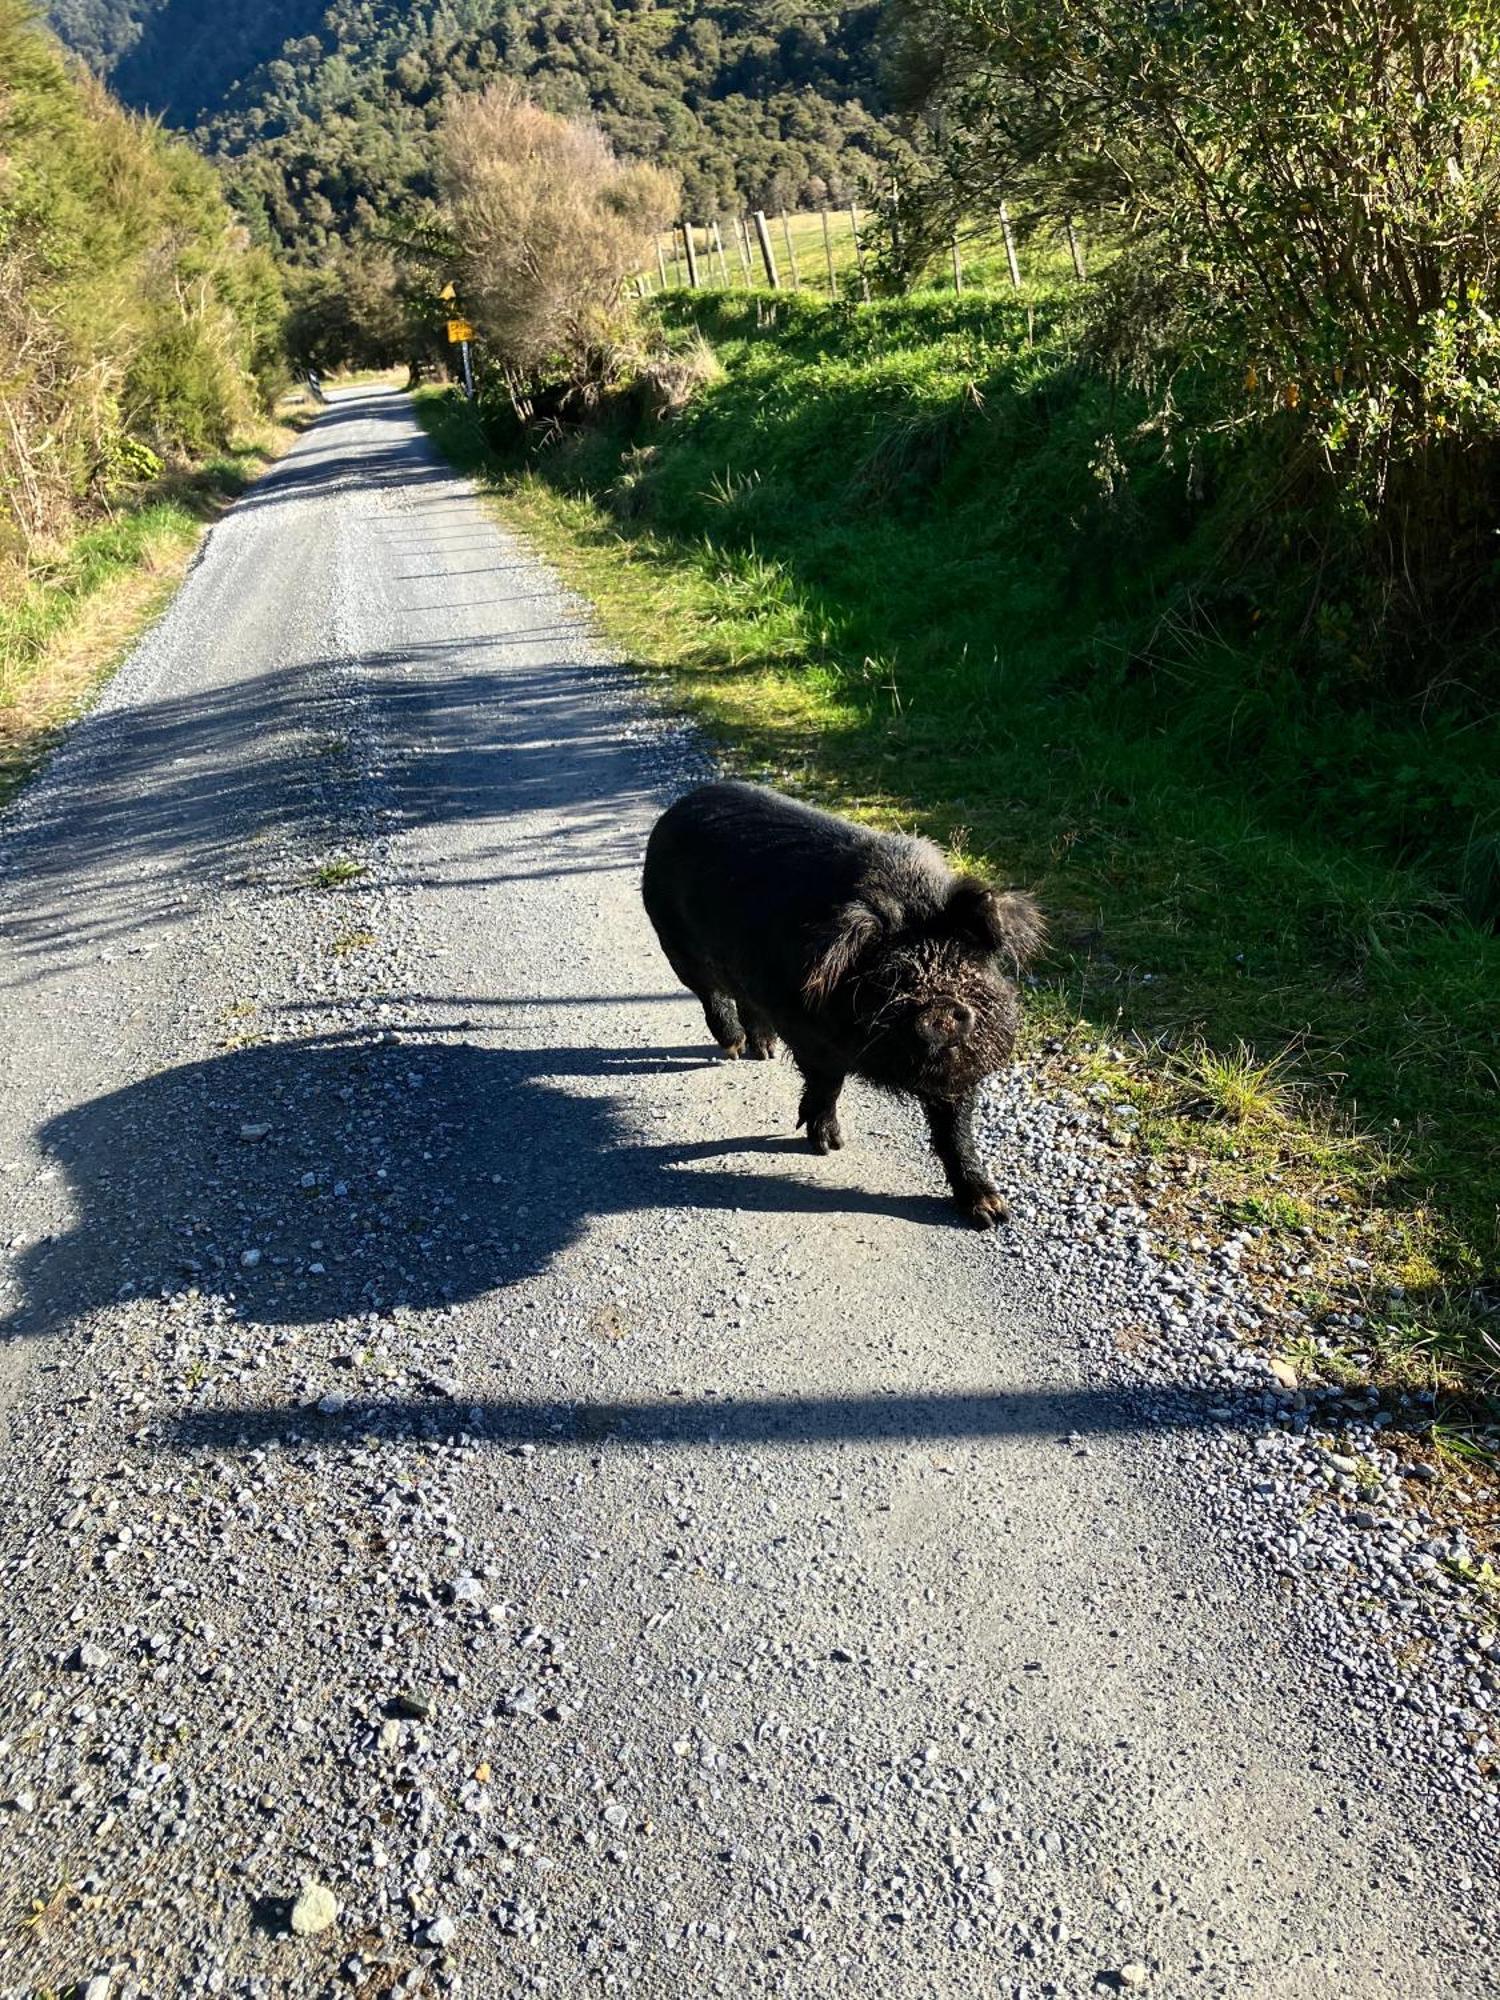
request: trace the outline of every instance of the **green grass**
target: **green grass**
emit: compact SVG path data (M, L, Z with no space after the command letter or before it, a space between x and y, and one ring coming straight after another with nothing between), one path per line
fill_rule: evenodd
M1243 1042L1224 1052L1202 1042L1179 1056L1171 1066L1185 1088L1185 1109L1198 1111L1236 1127L1286 1125L1294 1104L1293 1088L1288 1078L1289 1057L1286 1051L1262 1060Z
M364 864L342 856L333 858L317 867L310 879L313 886L329 889L345 886L363 876L367 870Z
M422 412L451 457L491 478L505 510L593 600L616 643L671 682L739 768L881 822L923 828L1006 881L1033 885L1054 918L1056 945L1033 1009L1036 1044L1063 1043L1058 1063L1128 1098L1142 1152L1197 1154L1227 1202L1269 1230L1311 1228L1319 1256L1342 1272L1352 1251L1427 1310L1419 1340L1435 1378L1488 1384L1495 1362L1476 1290L1500 1265L1500 938L1465 908L1473 845L1500 829L1500 745L1492 717L1391 702L1290 663L1274 618L1278 577L1240 578L1228 607L1195 594L1224 526L1222 504L1198 501L1132 407L1070 357L1064 289L1021 292L915 297L862 309L782 295L663 296L656 307L675 339L701 329L725 366L682 419L644 434L607 422L533 458L495 456L469 410L434 391Z

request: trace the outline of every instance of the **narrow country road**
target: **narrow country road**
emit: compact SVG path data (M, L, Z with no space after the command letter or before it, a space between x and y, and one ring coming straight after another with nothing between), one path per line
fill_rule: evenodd
M699 755L595 649L579 609L434 457L401 396L347 395L218 527L184 591L0 833L0 1477L0 1994L384 1993L882 1996L1469 1996L1493 1993L1494 1817L1407 1739L1404 1708L1363 1715L1308 1594L1237 1552L1219 1405L1147 1394L1112 1368L1121 1302L1074 1222L1080 1158L1016 1086L990 1141L1018 1221L993 1241L958 1228L902 1110L855 1095L848 1151L817 1161L794 1141L795 1085L783 1065L724 1065L658 956L637 896L645 832Z

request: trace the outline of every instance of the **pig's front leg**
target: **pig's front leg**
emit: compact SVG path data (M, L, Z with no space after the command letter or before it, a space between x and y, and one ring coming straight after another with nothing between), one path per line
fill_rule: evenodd
M944 1169L960 1209L977 1228L988 1229L1007 1219L1010 1212L1004 1199L985 1171L973 1135L974 1092L953 1101L923 1100L934 1149Z

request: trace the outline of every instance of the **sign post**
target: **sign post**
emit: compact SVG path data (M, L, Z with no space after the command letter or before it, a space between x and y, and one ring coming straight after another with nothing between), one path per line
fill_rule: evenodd
M466 399L472 402L474 398L474 388L470 354L470 346L474 331L472 326L466 319L450 318L447 323L448 341L459 347L464 379Z

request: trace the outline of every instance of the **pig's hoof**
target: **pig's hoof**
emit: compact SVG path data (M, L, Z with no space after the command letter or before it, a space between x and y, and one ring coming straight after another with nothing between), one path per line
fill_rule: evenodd
M739 1060L745 1052L746 1044L743 1038L731 1043L721 1045L721 1051L726 1060Z
M809 1144L815 1153L824 1154L842 1149L844 1142L840 1126L836 1117L810 1119L807 1127Z
M988 1230L1008 1220L1010 1213L1007 1203L998 1190L991 1186L982 1186L967 1190L959 1196L959 1205L966 1217L979 1229Z
M750 1060L767 1060L774 1059L778 1051L778 1043L774 1036L748 1038L746 1045L746 1054Z

